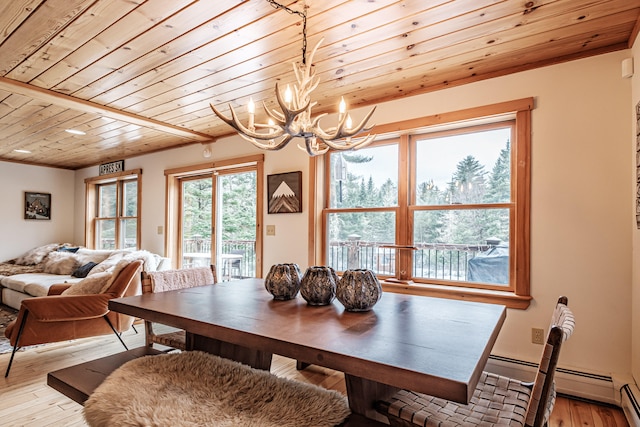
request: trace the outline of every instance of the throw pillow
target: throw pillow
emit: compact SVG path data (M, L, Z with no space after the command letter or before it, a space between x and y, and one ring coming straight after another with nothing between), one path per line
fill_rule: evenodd
M48 254L43 261L43 269L44 273L63 275L71 275L73 271L77 268L80 262L78 258L73 253L67 252L61 252L55 251Z
M123 252L115 252L106 259L93 268L88 275L89 276L107 271L112 273L115 266L126 254Z
M99 263L107 259L115 251L111 250L95 249L80 248L76 254L81 258L83 264L87 263L91 261L92 262Z
M129 262L137 260L143 260L143 271L155 271L157 268L157 263L155 255L145 250L138 250L127 253L123 256L122 260L128 260Z
M57 243L53 243L51 244L45 245L38 247L32 249L22 255L15 260L15 264L22 265L35 265L40 263L50 252L54 251L58 248L59 244Z
M97 264L98 263L93 262L89 262L76 268L71 274L73 277L82 278L86 278L89 273Z
M104 272L89 276L81 281L74 284L64 291L63 290L62 295L73 295L96 294L100 293L103 287L108 283L112 276L110 272Z

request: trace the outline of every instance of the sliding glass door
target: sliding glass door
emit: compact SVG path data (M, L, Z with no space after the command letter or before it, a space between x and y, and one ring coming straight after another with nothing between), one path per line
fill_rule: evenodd
M219 282L242 278L256 277L260 269L259 264L257 230L258 174L255 166L230 167L178 178L179 187L179 236L178 240L179 268L201 267L215 263Z
M207 266L211 264L212 211L212 176L198 176L181 179L181 205L180 216L181 222L180 226L181 234L180 238L182 251L181 267L186 268Z
M235 171L231 170L214 174L215 187L217 191L217 224L216 229L220 231L216 235L217 258L220 269L219 279L226 280L256 276L256 200L256 170Z

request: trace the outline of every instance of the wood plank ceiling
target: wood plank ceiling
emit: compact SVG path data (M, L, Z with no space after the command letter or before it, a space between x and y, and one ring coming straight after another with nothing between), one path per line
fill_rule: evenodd
M199 144L233 132L210 111L209 102L226 110L229 102L244 115L248 98L275 106L274 82L289 83L294 81L291 63L301 59L302 29L300 17L275 8L265 0L1 0L0 11L0 160L74 169L188 144ZM578 58L628 48L639 28L640 0L307 0L309 50L324 37L313 63L321 81L314 94L314 113L335 112L341 94L351 106L362 106ZM298 11L306 5L301 1L281 2ZM70 135L65 129L83 130L87 135Z

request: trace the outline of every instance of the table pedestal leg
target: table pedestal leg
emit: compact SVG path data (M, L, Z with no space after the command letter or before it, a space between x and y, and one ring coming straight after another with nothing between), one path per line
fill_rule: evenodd
M345 374L345 379L348 398L351 411L364 416L370 419L374 419L383 422L388 422L385 416L381 415L375 410L374 405L377 400L388 398L401 389L359 377Z
M198 335L187 333L187 350L198 350L217 355L218 356L237 361L257 369L266 370L270 370L272 357L272 353L265 352L229 343L215 339Z

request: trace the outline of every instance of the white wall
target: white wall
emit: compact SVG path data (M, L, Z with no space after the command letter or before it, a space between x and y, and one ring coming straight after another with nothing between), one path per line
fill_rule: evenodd
M266 214L267 200L264 194L264 225L276 225L276 236L265 236L264 267L267 271L272 264L286 262L296 263L302 266L307 264L307 223L308 201L307 193L309 160L306 153L298 149L294 143L277 152L267 152L259 151L239 137L232 137L220 141L212 145L213 156L206 160L202 155L203 145L197 144L176 150L165 151L125 160L125 170L142 168L142 215L141 248L160 254L164 254L164 235L157 234L158 226L165 226L165 184L164 170L256 154L265 154L265 175L302 170L303 182L303 212L295 214ZM84 218L84 178L98 175L97 166L78 171L76 175L76 195L75 212L78 218ZM75 237L81 242L84 238L84 222L78 221L75 225Z
M528 311L510 310L493 354L533 361L539 360L540 347L530 343L530 327L547 327L551 309L559 295L566 294L577 317L577 331L564 348L559 365L595 373L630 373L631 301L631 237L629 231L629 213L633 207L633 177L630 169L629 130L630 81L620 78L620 61L629 55L627 51L614 53L502 77L381 105L376 114L376 122L392 121L534 96L536 104L532 119L531 286L534 299Z
M73 187L74 183L74 171L39 167L7 162L0 162L0 198L2 205L0 212L0 260L4 261L18 256L36 246L53 242L66 243L73 243L73 231L74 211L73 207L74 197ZM24 220L24 195L25 191L51 193L51 220Z
M628 232L635 201L635 172L631 167L636 148L630 149L629 139L633 132L629 109L633 105L631 80L620 78L620 60L631 55L631 51L622 51L425 94L379 105L373 121L380 124L533 96L537 102L533 113L531 251L531 288L534 299L528 310L510 310L493 354L531 361L538 360L541 347L530 343L530 327L546 327L556 297L566 294L577 317L577 331L563 349L560 366L596 373L610 374L631 372L632 314L632 270L636 313L638 309L639 272L633 269L632 260L637 258L638 234ZM201 145L197 145L125 160L126 169L143 168L142 248L161 253L164 248L164 237L157 234L157 226L164 226L165 169L204 162ZM303 268L307 267L308 227L308 197L304 197L303 214L264 215L264 225L276 225L276 236L265 236L264 268L279 262L296 262ZM293 145L279 152L265 152L265 174L302 170L305 192L308 180L308 157ZM75 172L75 202L73 234L75 242L82 242L84 234L84 178L97 175L97 166ZM259 152L238 137L222 139L213 145L213 159L225 159ZM0 172L0 176L16 176L13 182L21 202L21 183L29 178L31 168L17 174ZM635 369L638 373L638 329L634 333ZM46 183L60 172L43 168ZM640 85L635 77L633 100L639 100ZM35 182L38 192L50 189ZM21 211L17 207L15 224L20 221ZM13 232L16 239L25 233ZM59 189L51 189L55 199ZM636 249L632 256L632 242Z

